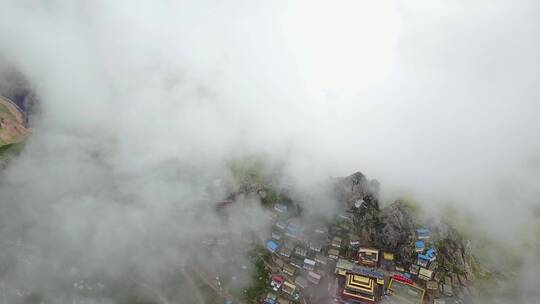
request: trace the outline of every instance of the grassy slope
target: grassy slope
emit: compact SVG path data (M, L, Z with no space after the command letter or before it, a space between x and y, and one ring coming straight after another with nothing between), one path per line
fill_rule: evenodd
M249 303L257 303L257 299L267 293L268 291L270 272L266 269L265 264L265 259L267 262L270 258L269 253L263 248L257 248L251 253L252 257L252 260L255 266L252 275L252 284L248 288L244 290L243 298Z
M24 130L24 124L21 117L20 113L15 113L12 111L17 111L15 107L7 102L0 98L0 116L5 122L7 124L11 126L18 126L19 130ZM25 134L19 134L15 138L11 138L11 140L7 141L0 139L0 147L13 143L18 142L24 138ZM9 131L5 131L0 128L0 132L11 132Z
M21 143L16 143L4 145L0 146L0 160L5 159L6 157L18 155L22 150L24 146L24 142L19 142Z

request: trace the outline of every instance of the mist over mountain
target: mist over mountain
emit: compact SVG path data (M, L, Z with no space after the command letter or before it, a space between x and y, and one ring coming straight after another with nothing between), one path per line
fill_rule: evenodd
M482 239L477 248L498 271L515 278L520 303L533 303L540 297L534 285L539 279L540 142L538 138L540 47L540 7L536 1L295 1L62 1L3 0L0 6L0 95L7 96L21 86L39 98L29 122L31 132L22 149L0 173L0 289L7 303L133 303L130 288L143 298L166 298L169 303L182 303L182 296L195 297L188 279L183 278L177 290L163 291L165 282L174 282L173 272L190 265L190 258L204 250L199 243L207 236L252 233L262 242L270 227L257 197L241 197L241 207L225 222L215 211L215 203L223 200L242 183L231 164L261 159L259 169L274 177L275 184L294 191L308 220L337 214L338 201L327 193L326 181L360 170L380 182L380 204L386 206L398 198L416 203L428 217L447 218L471 237ZM94 288L104 288L99 298L80 295L73 283L82 280ZM248 261L247 253L234 247L216 255L226 261L229 256ZM239 285L250 283L248 272L238 277ZM25 293L39 295L35 300L20 295Z

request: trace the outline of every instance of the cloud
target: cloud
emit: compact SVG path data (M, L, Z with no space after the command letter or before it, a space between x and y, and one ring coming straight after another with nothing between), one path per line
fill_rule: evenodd
M133 265L148 277L155 277L171 263L187 256L197 237L222 229L220 221L210 215L210 203L221 198L225 191L211 192L206 187L215 179L229 176L225 161L259 153L284 163L286 174L307 192L329 176L341 176L359 170L381 181L384 200L411 196L431 211L448 204L475 216L479 229L497 241L520 243L531 233L511 217L534 223L531 207L538 206L538 159L540 143L537 139L539 49L537 4L530 1L505 2L423 1L412 3L397 1L312 1L257 3L250 1L205 1L47 1L3 1L0 22L0 56L23 73L40 98L40 110L31 122L34 131L22 155L3 173L0 188L4 240L21 239L36 246L36 264L11 266L19 284L42 288L48 275L72 266L120 274ZM308 208L324 210L320 200L307 201ZM251 222L238 226L239 230L252 230Z

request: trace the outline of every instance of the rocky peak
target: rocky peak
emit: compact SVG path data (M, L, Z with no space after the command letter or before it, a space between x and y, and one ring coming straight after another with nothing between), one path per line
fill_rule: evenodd
M392 204L382 209L379 218L380 225L375 238L377 244L381 249L397 253L398 259L405 263L411 263L415 260L413 255L414 249L413 245L415 240L414 227L414 220L404 204L400 201L397 201Z
M374 180L368 180L365 175L360 172L356 172L346 177L337 179L334 186L337 197L340 201L347 202L350 206L355 202L363 199L367 196L371 196L373 198L377 198L379 191L379 185L378 181Z

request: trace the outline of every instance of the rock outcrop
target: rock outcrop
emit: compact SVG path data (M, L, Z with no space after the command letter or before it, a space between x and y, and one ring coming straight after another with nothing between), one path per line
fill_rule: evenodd
M362 172L357 172L347 177L336 179L334 185L334 189L336 196L339 201L345 202L351 206L357 201L364 199L366 196L370 196L376 199L379 193L379 185L378 181L374 180L368 180Z
M410 213L401 201L397 201L385 208L380 213L380 225L375 238L375 242L378 247L386 251L395 252L398 260L405 264L409 264L415 262L414 251L415 231L414 233L415 223Z
M438 258L439 271L449 276L453 273L462 276L462 279L469 279L473 277L472 263L474 259L472 255L469 241L464 239L456 230L450 227L439 227L435 230L438 232L435 236L435 245L439 251Z

